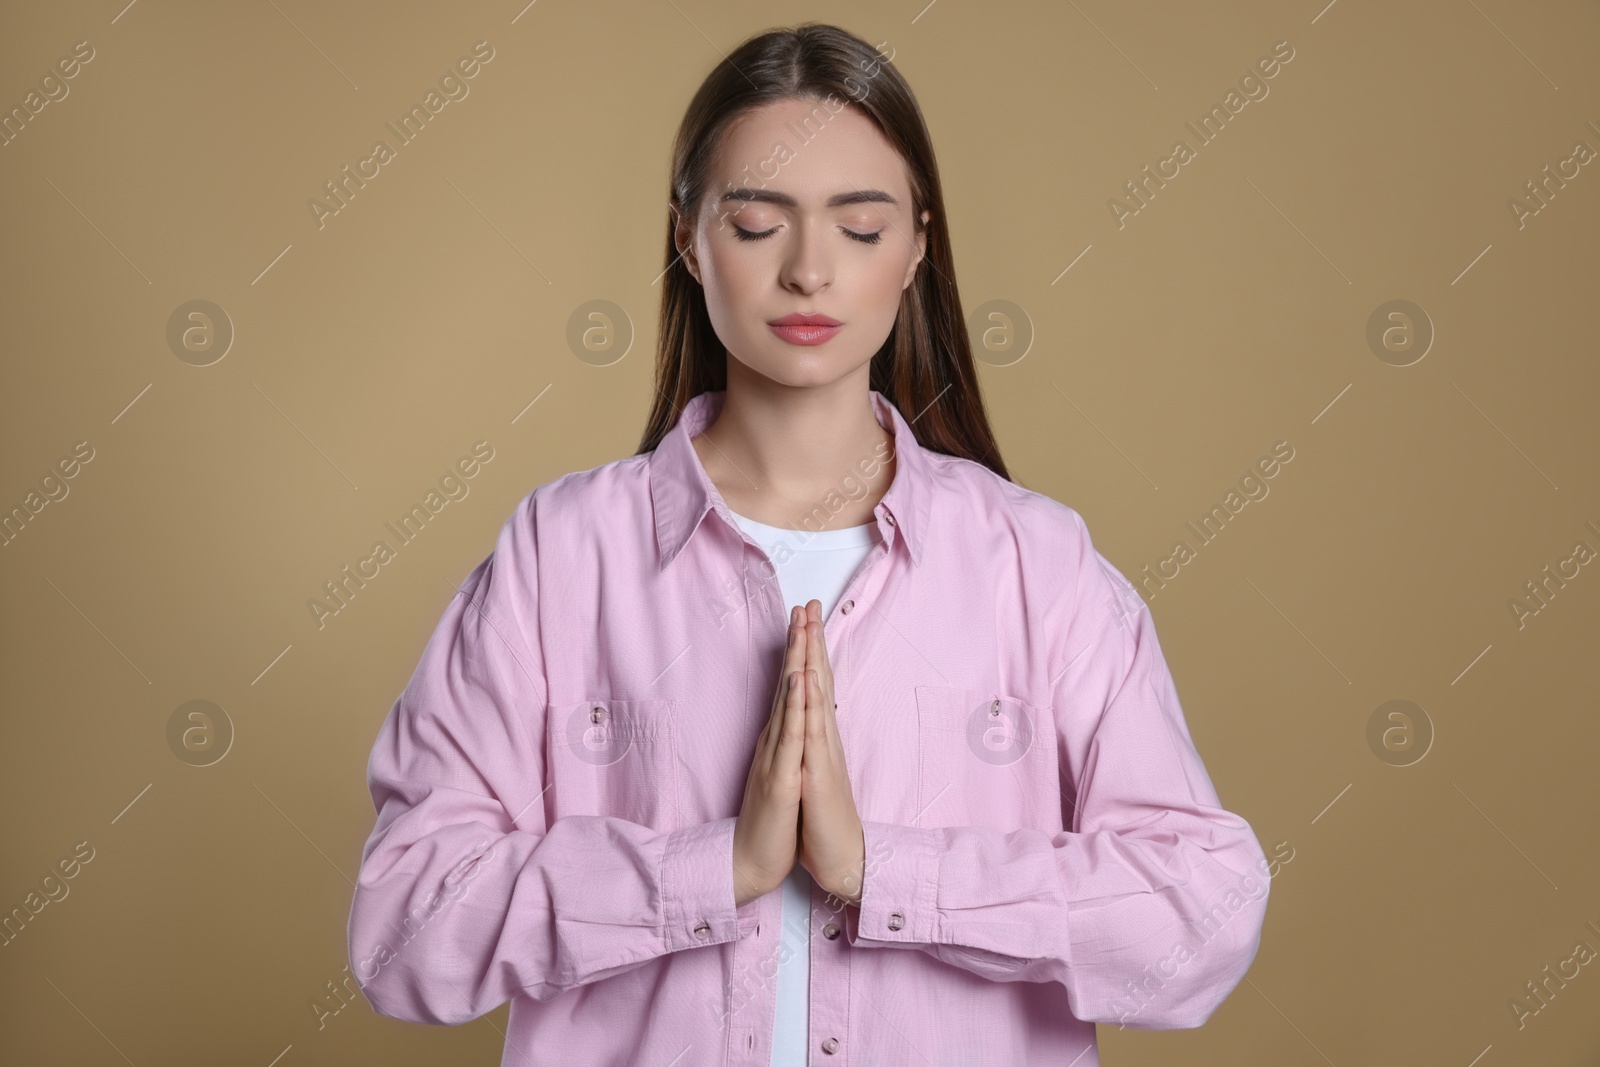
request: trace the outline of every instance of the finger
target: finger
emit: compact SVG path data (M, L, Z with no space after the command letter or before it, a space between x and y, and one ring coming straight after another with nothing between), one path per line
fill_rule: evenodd
M807 750L813 754L812 765L819 765L827 743L826 719L819 679L815 671L808 669L805 672L807 695L807 700L805 716L805 739Z
M786 635L785 661L788 669L795 669L797 649L804 649L797 639L797 631L803 631L804 616L802 610L798 608L791 608L788 619L788 629Z
M780 733L775 766L785 770L793 770L801 765L805 739L804 734L806 715L804 678L802 672L791 672L789 676L793 681L785 705L783 726Z
M791 611L790 643L785 659L785 671L795 678L792 688L786 689L785 694L784 719L780 738L785 738L793 745L803 744L803 733L805 702L805 692L803 672L807 654L808 636L804 626L805 610L797 607Z
M804 668L808 670L820 670L824 642L823 625L812 613L808 604L804 626L807 636ZM813 600L812 604L818 603Z
M802 670L806 659L809 633L806 623L806 614L803 608L797 607L791 610L790 630L792 637L786 660L788 670Z
M805 668L809 674L816 674L818 693L810 705L817 711L822 738L836 738L836 730L830 727L834 712L833 681L831 669L827 661L823 624L811 618L807 625L808 636Z
M801 671L805 668L809 645L808 634L804 624L804 610L796 607L791 614L791 624L788 635L789 644L786 649L784 668L785 674ZM789 692L786 688L783 699L787 702ZM803 704L803 682L801 683L801 695Z
M814 654L809 657L808 664L811 669L816 671L824 695L828 697L826 706L831 715L836 706L834 695L834 677L822 627L819 623L815 634L809 643L808 650ZM814 649L809 646L814 645Z
M827 651L824 626L820 614L820 601L813 600L807 605L806 624L809 639L808 648L807 667L818 671L821 676L831 684L831 663ZM819 605L818 609L811 609L812 604Z
M803 608L791 609L784 660L786 672L801 669L805 661L808 634L805 627L805 618Z

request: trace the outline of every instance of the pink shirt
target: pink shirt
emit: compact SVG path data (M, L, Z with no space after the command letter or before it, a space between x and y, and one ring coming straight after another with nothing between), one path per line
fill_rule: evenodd
M697 395L656 450L563 476L526 495L451 603L377 736L367 771L378 820L365 846L347 931L351 963L369 1001L385 1017L437 1024L460 1024L511 1001L503 1065L765 1065L771 1059L781 892L734 907L731 840L753 751L780 672L788 618L769 556L737 526L689 441L713 420L725 393ZM874 390L873 413L894 435L895 479L873 513L879 539L825 621L841 734L866 844L866 875L860 908L812 890L810 1064L1096 1067L1095 1022L1146 1028L1199 1027L1239 982L1255 956L1266 902L1269 864L1249 824L1223 808L1191 739L1150 615L1134 587L1098 553L1078 512L973 463L922 449L901 413ZM840 473L837 494L818 503L812 528L837 528L836 513L888 457L885 450Z

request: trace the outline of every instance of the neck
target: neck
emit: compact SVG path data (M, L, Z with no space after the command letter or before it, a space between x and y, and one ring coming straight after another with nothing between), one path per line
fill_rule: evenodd
M760 522L786 527L822 512L831 527L865 523L893 479L892 431L878 424L869 396L868 369L826 386L792 387L736 369L737 361L730 359L727 391L717 419L692 441L710 478L730 508Z

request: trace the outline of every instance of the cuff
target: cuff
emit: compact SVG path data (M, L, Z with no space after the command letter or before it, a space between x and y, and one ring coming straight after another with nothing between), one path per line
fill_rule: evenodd
M664 943L668 952L738 940L745 934L735 903L732 870L732 847L736 818L729 817L669 832L662 859L661 888Z
M844 926L849 945L867 947L906 947L937 942L937 884L941 830L862 820L866 857L862 896L860 907L847 907Z

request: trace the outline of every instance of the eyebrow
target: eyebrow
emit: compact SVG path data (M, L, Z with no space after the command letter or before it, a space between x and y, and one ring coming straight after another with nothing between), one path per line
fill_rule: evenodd
M787 194L770 190L745 187L725 193L718 200L718 204L730 201L769 203L789 208L799 207L798 200ZM824 204L827 208L864 203L884 203L898 206L898 201L887 192L875 189L868 189L832 195Z

